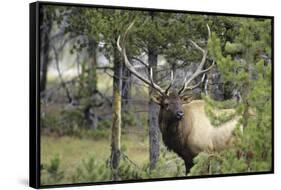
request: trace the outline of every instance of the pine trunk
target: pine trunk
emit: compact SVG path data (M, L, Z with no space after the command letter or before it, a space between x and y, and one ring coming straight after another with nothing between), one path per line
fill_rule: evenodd
M49 51L50 53L50 35L52 27L52 22L50 18L49 19L49 14L47 13L47 9L43 9L42 13L44 17L43 19L44 23L44 27L42 30L42 34L41 43L43 44L42 49L42 57L40 81L40 92L41 92L45 91L47 82L47 77L48 67L50 60Z
M157 161L159 157L159 132L158 115L159 109L157 104L155 103L150 99L149 102L148 118L149 134L149 151L150 165L150 169L154 169L156 166ZM157 65L157 54L156 50L152 47L148 47L148 60L149 66L153 68L153 80L156 81L157 79L157 75L156 71ZM150 88L149 91L149 97L151 97L154 93L152 88Z
M120 159L121 137L121 102L122 82L122 63L119 55L116 48L115 47L114 54L114 67L113 88L113 111L112 124L111 155L111 165L113 174L112 176L113 180L118 180L118 167Z
M92 97L91 100L91 109L89 110L90 112L90 122L91 120L90 127L92 129L96 129L98 125L98 119L96 111L96 106L99 104L98 100L97 95L98 97L97 90L97 70L96 72L97 64L97 54L96 47L95 47L91 56L92 58L90 65L90 80L89 82L91 91L90 93Z
M131 88L132 84L131 75L130 71L125 67L123 67L123 74L122 91L122 102L123 114L128 114L130 112L131 104Z

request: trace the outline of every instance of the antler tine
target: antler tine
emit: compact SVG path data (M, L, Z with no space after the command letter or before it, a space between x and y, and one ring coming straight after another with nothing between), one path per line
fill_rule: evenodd
M198 44L191 40L189 40L195 48L202 52L203 55L201 61L194 74L187 80L187 75L184 80L184 84L183 86L180 90L178 94L180 94L184 91L191 88L187 86L196 78L196 77L204 73L205 73L211 69L214 65L214 60L211 66L208 69L202 70L204 65L205 64L208 52L207 48L205 49L201 48ZM210 37L211 36L211 32L209 27L207 23L208 37L208 41Z
M140 59L136 57L133 57L130 59L135 60L142 64L147 68L149 68L149 64L147 63L146 63Z
M208 32L208 40L209 40L211 36L211 32L210 28L208 24L206 24L206 25Z
M139 79L143 81L146 84L150 86L156 90L162 95L165 95L165 93L163 89L159 86L153 82L153 72L154 71L150 70L150 77L149 75L150 81L144 77L139 73L138 73L130 62L128 58L126 53L125 44L129 30L131 29L134 24L134 21L133 21L126 30L123 37L122 42L123 42L121 47L120 42L120 35L118 36L117 43L117 47L120 52L122 55L123 56L125 65L129 71Z
M185 88L188 90L192 90L196 88L204 81L206 74L203 74L203 75L200 81L196 84L192 86Z
M174 74L172 69L171 74L171 81L168 87L166 88L165 93L166 94L168 94L168 92L174 82Z

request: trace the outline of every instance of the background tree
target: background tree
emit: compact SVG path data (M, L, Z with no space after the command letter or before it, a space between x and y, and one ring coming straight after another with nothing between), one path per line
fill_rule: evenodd
M41 67L40 84L40 92L42 92L46 89L46 85L47 77L48 66L50 62L50 52L51 48L50 45L51 33L53 24L54 16L54 11L53 9L49 7L46 7L40 10L42 11L40 12L42 21L41 22L43 23L41 29L41 44L43 44L42 47L42 54L41 52L42 57L41 60L42 60L40 69Z
M241 123L244 129L242 134L238 129L236 133L237 139L233 147L220 153L214 155L200 154L195 160L196 164L192 170L190 175L221 173L227 173L259 171L268 171L272 168L271 155L272 149L271 145L272 123L271 112L272 108L271 101L271 87L272 83L271 58L271 20L244 19L234 18L231 20L237 27L235 33L239 34L232 38L233 42L222 43L215 32L212 34L212 38L209 42L209 51L217 63L219 70L222 74L224 81L232 81L234 86L241 94L241 101L236 104L226 104L230 102L219 104L209 101L210 105L215 109L219 105L226 107L236 105L237 114L242 114Z
M119 35L123 32L124 28L124 24L128 23L128 21L130 14L126 12L111 10L104 10L98 12L102 14L99 21L101 23L102 39L105 44L105 54L109 60L112 60L114 66L113 71L113 109L112 122L111 145L111 161L110 161L113 173L113 180L119 180L118 172L118 168L120 160L121 148L121 108L122 96L121 98L122 92L122 79L123 63L121 59L121 56L117 48L116 43Z

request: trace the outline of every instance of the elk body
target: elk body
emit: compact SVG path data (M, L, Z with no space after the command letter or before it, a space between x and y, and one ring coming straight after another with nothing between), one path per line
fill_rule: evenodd
M186 174L188 174L193 163L193 158L201 152L204 151L219 151L225 149L231 142L233 138L232 134L238 122L238 116L218 127L213 126L210 121L204 110L205 102L202 100L193 100L184 92L190 91L199 86L203 80L205 73L209 71L214 65L214 60L212 63L207 69L203 69L207 58L207 48L203 49L194 42L190 40L193 46L198 50L202 52L202 58L195 72L188 79L185 75L183 87L178 92L174 89L170 91L172 85L173 79L170 85L164 90L152 81L152 69L148 69L150 74L149 79L145 78L139 73L135 69L127 57L125 47L125 43L128 32L133 25L133 22L127 29L123 37L123 45L120 44L120 35L117 42L118 49L122 54L125 65L131 73L148 85L155 89L158 95L151 97L153 101L157 103L160 107L159 116L158 121L163 141L166 147L179 155L185 161ZM203 76L201 81L195 85L191 85L195 78L200 76ZM220 112L234 112L234 109L226 109L224 110L220 110ZM207 24L208 34L210 38L210 30Z
M238 116L218 127L213 126L210 121L204 110L205 102L202 100L195 100L185 105L183 101L176 93L172 92L160 101L159 124L160 130L162 134L163 141L169 150L172 150L180 156L185 161L186 173L187 175L193 164L193 158L201 152L205 151L209 152L222 150L230 144L233 138L232 133L238 122ZM220 110L220 112L234 112L234 109L228 109L226 110Z

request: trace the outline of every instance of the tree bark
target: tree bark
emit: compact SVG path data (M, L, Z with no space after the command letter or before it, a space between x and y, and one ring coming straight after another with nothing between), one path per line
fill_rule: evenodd
M97 88L98 77L97 76L97 65L98 67L97 58L97 44L98 44L95 39L91 38L90 37L88 47L90 50L88 51L87 62L85 62L79 63L79 60L77 60L77 64L79 76L79 84L78 95L75 97L78 99L84 98L87 100L85 104L84 102L83 109L84 117L87 123L86 127L90 129L96 129L98 126L98 120L97 107L99 107L102 103L100 97L100 95ZM81 74L79 71L79 67L81 64Z
M225 99L224 95L224 91L223 86L222 87L223 82L221 78L221 76L218 70L215 68L216 69L212 69L207 75L207 80L209 81L204 81L208 83L206 84L205 82L204 86L205 84L204 89L206 86L206 90L211 98L218 101L221 101Z
M123 111L127 112L129 111L131 104L131 85L132 87L131 82L132 84L131 79L131 74L129 70L125 67L123 67L123 74L122 91L122 104L124 109L124 107L127 108Z
M177 67L176 63L172 63L171 66L172 71L174 75L175 78L176 71L176 67Z
M47 9L42 9L42 13L41 11L43 22L43 26L44 26L42 30L41 44L43 44L42 49L42 57L40 81L40 92L41 92L45 91L46 87L47 79L48 66L50 61L50 58L49 53L51 49L50 46L50 35L52 28L52 22L49 14Z
M125 118L124 115L127 116L129 116L130 115L131 107L131 74L129 70L125 67L123 67L123 74L122 91L122 109L123 109L122 113L122 117ZM128 124L127 123L124 119L123 122L123 126L126 127L127 127Z
M120 59L120 56L117 50L117 48L114 48L114 67L113 88L113 108L112 127L111 152L111 156L112 178L114 180L118 180L118 167L120 159L121 138L121 102L122 82L122 63Z
M159 109L157 104L155 103L150 99L149 102L148 120L149 132L149 153L150 165L150 169L154 169L156 166L157 161L159 157L159 134L160 136L159 130L158 117ZM153 80L156 81L157 79L157 75L156 71L157 65L157 58L158 56L156 51L152 46L148 46L148 60L149 66L153 68ZM153 88L149 87L149 97L151 97L152 96L154 92Z
M90 79L89 83L91 86L90 85L91 92L92 94L96 93L97 87L97 71L96 73L97 67L97 52L96 47L93 47L92 52L90 55L91 56L90 69L90 75L89 79Z
M96 108L96 106L100 104L100 102L98 102L97 85L97 74L96 70L97 66L97 50L95 42L92 43L94 43L92 52L90 55L92 58L90 64L90 70L89 75L90 73L89 81L90 87L90 93L91 97L90 100L91 108L89 109L90 115L90 128L92 129L96 129L98 125L98 118Z

